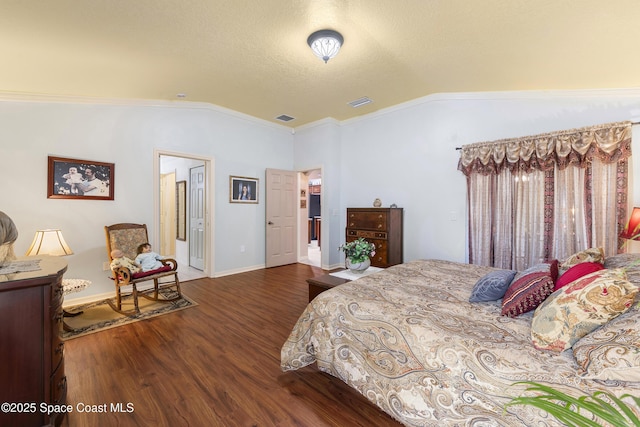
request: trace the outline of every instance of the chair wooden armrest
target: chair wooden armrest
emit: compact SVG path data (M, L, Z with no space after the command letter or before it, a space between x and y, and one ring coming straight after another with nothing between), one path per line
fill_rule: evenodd
M169 258L164 258L160 260L163 265L170 265L171 267L171 271L177 271L178 265L177 261L175 259Z
M130 269L123 267L119 267L112 270L113 278L117 286L125 286L131 284L133 278Z

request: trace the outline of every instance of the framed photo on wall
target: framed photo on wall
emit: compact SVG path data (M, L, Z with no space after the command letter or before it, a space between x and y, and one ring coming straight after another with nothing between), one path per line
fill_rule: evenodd
M47 197L57 199L82 199L105 200L114 200L114 184L115 164L94 161L48 156L48 170Z
M229 190L231 203L258 203L258 187L259 179L246 177L230 176L230 188Z

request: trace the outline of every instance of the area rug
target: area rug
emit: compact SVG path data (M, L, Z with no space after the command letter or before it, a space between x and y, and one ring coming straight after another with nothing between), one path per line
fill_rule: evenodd
M139 303L140 313L128 316L114 311L106 300L65 308L66 312L75 313L82 311L82 314L72 317L64 316L65 325L72 330L62 332L62 339L67 340L146 319L189 308L198 304L183 295L180 299L170 302L158 302L139 297ZM170 299L178 295L174 290L161 290L162 297ZM126 310L133 305L130 299L123 299L123 308Z

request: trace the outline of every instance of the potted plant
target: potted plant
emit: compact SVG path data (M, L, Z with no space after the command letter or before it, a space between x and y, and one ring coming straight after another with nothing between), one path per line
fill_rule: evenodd
M370 265L370 257L375 255L375 245L365 240L365 239L361 237L353 241L348 242L340 246L338 249L344 251L346 256L346 267L355 273L360 273L366 270Z
M597 391L592 394L586 394L576 397L565 394L549 386L534 382L523 381L515 384L528 384L527 391L536 393L532 396L524 396L516 397L506 404L505 409L510 406L519 404L532 406L543 410L566 425L572 427L599 427L603 425L621 427L640 426L640 420L636 411L640 403L640 398L627 394L619 398L609 393L602 391ZM631 400L631 407L622 400Z

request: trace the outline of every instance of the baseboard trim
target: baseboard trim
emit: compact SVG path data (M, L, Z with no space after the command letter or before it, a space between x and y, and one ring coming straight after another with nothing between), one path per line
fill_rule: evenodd
M99 294L95 294L86 296L85 297L69 298L66 295L63 302L63 307L67 307L96 302L115 297L115 289L112 291ZM137 287L139 291L147 290L153 288L153 282L149 281L148 283L143 284L139 284ZM122 289L127 289L126 287Z
M264 264L260 264L262 265L256 265L242 268L238 269L227 270L214 273L213 278L223 277L225 276L237 274L247 272L253 271L266 268Z

